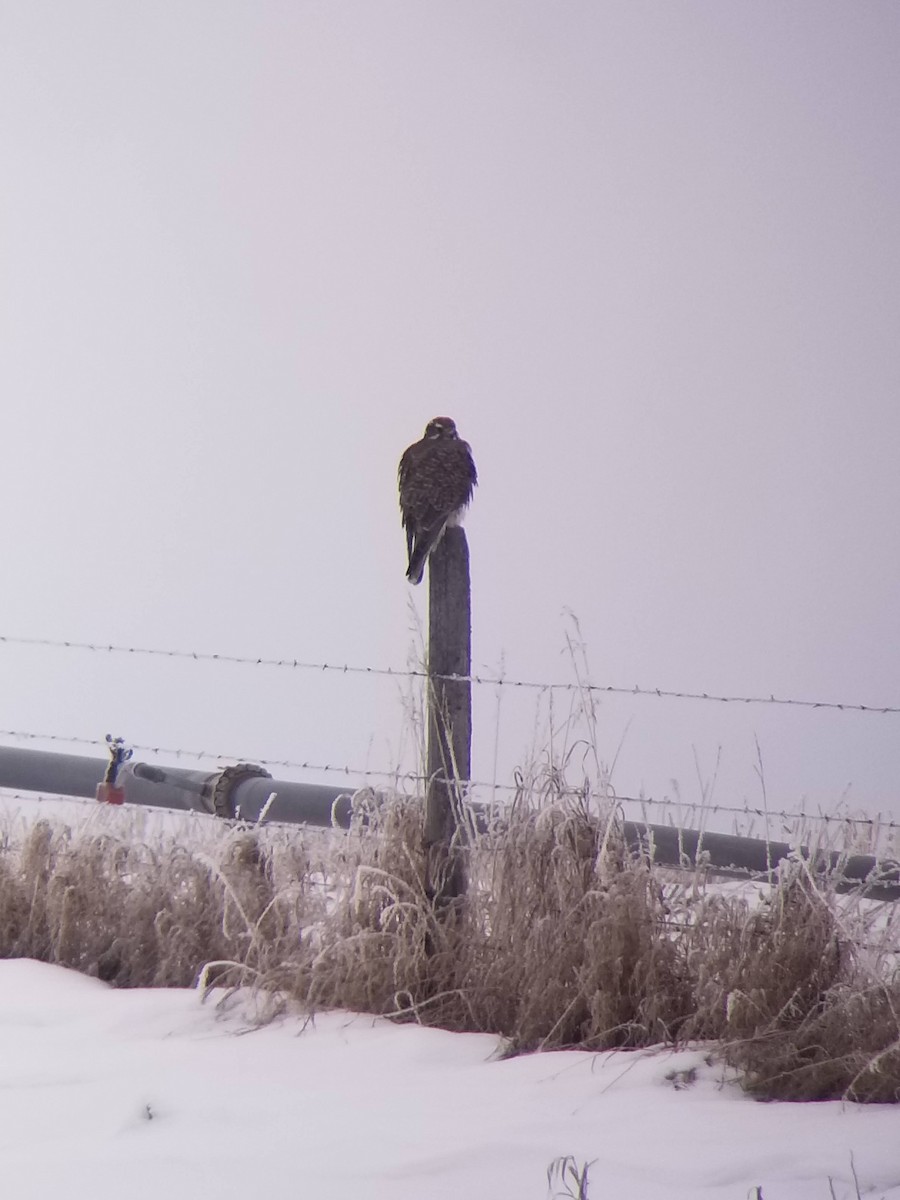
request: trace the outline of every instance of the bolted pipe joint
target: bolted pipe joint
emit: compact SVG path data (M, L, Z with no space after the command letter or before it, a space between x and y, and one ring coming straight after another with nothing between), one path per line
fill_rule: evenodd
M209 811L217 816L232 819L241 816L240 806L236 798L239 787L250 779L272 779L271 773L257 765L249 763L239 763L228 767L211 779L209 788L202 794Z
M164 768L137 762L130 770L131 775L145 783L159 787L161 792L173 788L192 798L188 805L193 809L228 819L234 819L239 816L241 807L237 795L238 789L249 780L270 779L272 774L260 766L250 763L239 763L231 765L218 772L186 771L182 769Z

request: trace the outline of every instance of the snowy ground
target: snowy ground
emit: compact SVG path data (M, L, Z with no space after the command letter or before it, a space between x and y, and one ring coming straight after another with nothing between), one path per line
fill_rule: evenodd
M118 991L69 971L28 961L0 961L0 1196L18 1199L195 1200L199 1197L340 1200L542 1200L567 1193L548 1188L547 1167L563 1154L590 1164L589 1200L851 1200L860 1196L900 1200L900 1107L760 1104L746 1098L700 1050L680 1053L555 1053L502 1061L495 1038L422 1029L346 1013L321 1014L310 1025L298 1014L257 1029L250 996L224 1008L192 991ZM75 829L178 829L185 840L202 839L211 817L115 810L91 803L0 794L0 818L9 830L43 816L64 819Z
M254 1030L249 998L223 1010L193 991L117 991L73 972L25 960L0 961L0 1154L4 1196L25 1200L64 1197L104 1200L194 1200L204 1196L367 1200L543 1200L548 1196L547 1167L560 1154L593 1162L588 1180L590 1200L744 1200L761 1188L764 1200L838 1200L857 1196L850 1159L852 1155L862 1195L900 1199L900 1108L757 1103L746 1098L700 1053L556 1053L501 1061L490 1036L452 1034L342 1013L320 1015L312 1025L292 1016Z

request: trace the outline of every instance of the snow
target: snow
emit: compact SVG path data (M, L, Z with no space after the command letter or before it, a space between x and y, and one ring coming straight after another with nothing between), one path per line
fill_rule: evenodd
M0 1147L5 1195L22 1200L59 1196L97 1200L194 1200L198 1197L326 1197L330 1200L546 1200L548 1165L560 1155L590 1162L590 1200L743 1200L761 1187L764 1200L830 1200L829 1177L837 1200L856 1196L851 1156L863 1195L900 1200L900 1111L895 1107L828 1104L761 1104L746 1098L699 1049L679 1052L551 1053L503 1060L493 1036L456 1034L342 1012L319 1014L311 1022L296 1012L257 1028L252 994L205 999L191 990L117 990L68 970L27 960L0 961Z

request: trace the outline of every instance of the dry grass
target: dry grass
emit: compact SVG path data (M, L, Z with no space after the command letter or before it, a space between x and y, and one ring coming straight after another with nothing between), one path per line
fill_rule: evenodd
M323 896L316 895L312 862L301 837L265 847L253 834L199 826L206 834L184 845L172 837L140 838L139 822L129 822L124 814L109 814L108 829L98 832L92 822L79 833L60 823L41 819L16 840L7 833L0 856L0 953L4 957L30 957L79 970L120 986L193 986L203 965L216 960L240 963L240 974L263 974L272 968L271 956L314 912L324 912Z
M852 1100L894 1102L900 1100L900 986L893 955L897 947L895 921L876 931L867 916L837 899L827 884L814 879L803 866L789 866L758 908L706 899L689 937L698 966L696 978L697 1013L690 1024L691 1034L721 1039L727 1060L739 1070L745 1088L760 1097L795 1100L848 1098ZM880 944L863 940L881 937Z
M749 1092L768 1098L900 1101L900 985L896 965L896 908L837 898L827 883L792 865L759 903L750 894L707 887L700 878L664 871L626 853L616 820L578 805L518 806L506 828L474 837L469 850L469 894L440 918L426 897L420 805L411 799L378 800L361 796L350 834L279 828L233 828L199 819L188 834L149 833L132 814L105 810L78 830L44 821L0 838L0 955L32 957L78 969L120 986L256 985L274 1004L291 997L312 1011L339 1007L502 1036L510 1052L569 1047L603 1049L702 1039L717 1042Z
M547 1169L548 1200L589 1200L589 1175L591 1163L579 1163L572 1155L556 1158Z

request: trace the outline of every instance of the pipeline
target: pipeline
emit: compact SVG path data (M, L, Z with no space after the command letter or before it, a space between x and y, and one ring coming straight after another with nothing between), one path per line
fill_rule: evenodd
M239 763L216 772L165 767L129 762L120 739L110 739L111 757L119 756L112 772L109 760L0 746L0 787L78 797L96 797L103 786L121 789L125 803L197 812L256 823L265 810L265 821L349 828L352 809L350 790L323 785L273 780L268 772L255 764ZM689 868L700 866L718 874L740 878L768 878L782 860L801 855L815 873L832 872L839 891L858 891L869 899L900 900L900 863L864 855L848 855L833 851L814 851L785 843L626 821L622 824L626 843L633 852L648 856L661 865ZM503 818L503 807L473 803L467 806L474 827L483 828Z
M109 760L0 746L0 787L66 796L95 798L104 785L121 789L125 803L197 812L256 822L265 807L267 821L349 827L351 809L350 790L330 786L272 780L270 773L255 764L239 763L214 772L157 766L139 762L120 761L111 774ZM111 757L116 750L118 739L112 739ZM276 799L268 803L273 791Z

